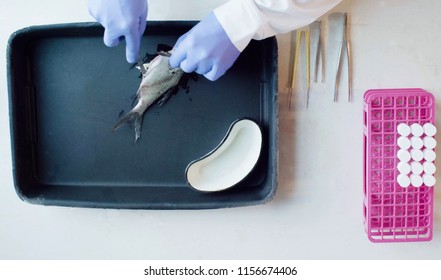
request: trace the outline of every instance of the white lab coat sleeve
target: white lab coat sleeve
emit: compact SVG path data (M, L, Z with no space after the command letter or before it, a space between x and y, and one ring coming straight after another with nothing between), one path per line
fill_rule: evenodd
M230 39L239 51L242 51L252 39L260 40L277 34L284 33L303 27L311 23L337 5L341 0L231 0L215 9L214 13Z

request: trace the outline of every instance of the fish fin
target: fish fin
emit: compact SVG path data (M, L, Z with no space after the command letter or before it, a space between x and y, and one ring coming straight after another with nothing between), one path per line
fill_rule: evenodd
M114 125L113 131L115 131L120 128L123 124L127 123L129 124L133 123L135 131L135 144L141 136L142 120L142 116L137 112L129 112L129 113L120 119L115 126Z
M131 97L132 101L132 105L131 103L132 108L135 107L136 104L139 100L141 92L141 89L138 89L137 93Z
M141 136L142 120L143 120L142 117L138 115L137 113L138 117L136 117L134 122L135 134L135 144L138 141Z
M166 103L170 98L173 95L177 93L178 89L178 87L174 87L172 88L171 88L163 94L161 98L158 102L158 106L160 107Z
M119 120L113 128L113 131L115 131L120 128L123 124L127 123L129 124L135 122L135 126L136 125L137 119L141 119L141 117L139 113L137 112L129 112Z

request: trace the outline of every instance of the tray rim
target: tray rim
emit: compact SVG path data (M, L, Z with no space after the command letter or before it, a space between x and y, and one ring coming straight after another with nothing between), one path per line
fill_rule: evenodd
M277 72L271 80L271 85L267 85L274 89L273 101L271 105L272 114L271 121L273 132L268 131L268 141L272 141L274 145L269 148L268 153L273 155L274 160L268 163L273 166L272 174L273 178L271 191L263 198L249 201L228 203L215 205L210 202L201 202L197 204L191 203L181 203L177 205L173 203L166 205L164 203L156 205L152 203L149 205L132 205L116 204L112 202L99 202L77 201L73 202L67 199L63 201L48 198L41 194L30 195L26 193L20 188L17 176L18 169L16 161L17 153L15 123L14 117L15 113L13 98L14 92L13 71L15 66L12 60L14 51L13 47L16 41L23 36L32 35L36 32L53 32L59 30L67 30L74 31L79 28L102 28L101 25L95 22L74 22L72 23L67 23L40 25L36 25L23 28L16 31L11 34L8 40L7 47L7 57L6 61L7 69L7 78L9 106L9 118L11 145L12 166L14 186L17 193L20 199L29 203L39 205L45 205L77 207L102 208L133 209L209 209L237 207L264 204L272 200L275 195L278 185L279 161L278 138L278 128L279 116L277 99L278 95L277 81L278 77ZM174 20L172 21L147 21L151 24L159 27L163 25L169 27L170 25L184 27L191 27L198 21L188 20L190 21ZM273 47L271 51L272 55L271 59L275 60L277 66L277 42L274 36L265 40L270 40Z

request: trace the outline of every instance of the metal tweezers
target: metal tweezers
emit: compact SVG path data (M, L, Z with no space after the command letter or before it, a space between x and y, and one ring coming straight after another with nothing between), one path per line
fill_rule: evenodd
M140 69L139 69L140 71L143 76L145 75L147 71L145 67L144 66L144 65L140 57L137 61L137 63Z
M335 80L334 98L334 102L338 101L337 100L338 94L338 90L339 82L341 74L341 68L343 53L344 49L346 49L347 60L348 80L348 102L352 102L352 91L351 58L351 52L350 45L348 39L348 26L347 13L344 13L344 17L343 36L342 40L340 44L338 55L338 61Z
M307 94L307 108L309 103L310 89L310 32L309 28L305 30L296 30L296 41L294 58L290 75L291 80L288 83L288 89L289 87L288 96L288 104L289 110L291 110L292 96L293 91L295 87L297 67L298 62L299 58L300 49L302 33L305 33L306 53L306 64Z
M322 71L321 83L324 83L325 79L325 72L324 53L324 49L322 41L322 26L321 28L322 23L321 21L317 21L311 24L311 26L317 29L317 31L315 35L317 37L316 40L316 52L315 61L314 78L314 82L317 83L318 79L318 72L320 61L321 59L321 73Z

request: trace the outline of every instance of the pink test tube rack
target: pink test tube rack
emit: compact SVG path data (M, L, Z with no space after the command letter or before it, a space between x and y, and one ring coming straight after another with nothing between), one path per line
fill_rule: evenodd
M398 162L397 153L399 149L397 142L398 137L397 126L402 123L409 125L417 123L422 125L426 123L435 123L435 103L433 95L421 89L380 89L367 91L364 96L364 224L369 240L373 242L399 242L428 241L432 239L433 225L433 216L434 188L423 185L419 187L410 186L405 188L396 183L399 172L397 168Z

